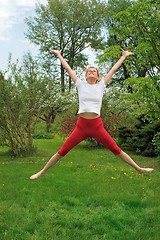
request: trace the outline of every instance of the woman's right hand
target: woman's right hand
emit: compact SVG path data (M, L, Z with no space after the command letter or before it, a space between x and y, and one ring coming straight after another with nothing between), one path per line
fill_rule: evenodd
M61 51L63 50L59 50L49 49L50 52L53 53L58 56L59 55L61 55Z

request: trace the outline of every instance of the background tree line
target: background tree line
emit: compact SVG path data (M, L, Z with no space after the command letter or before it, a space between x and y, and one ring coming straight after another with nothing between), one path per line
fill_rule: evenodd
M160 151L160 118L160 99L159 95L160 69L160 34L159 30L160 22L160 4L155 0L146 1L112 0L105 1L97 0L48 0L48 4L45 6L41 4L37 5L35 11L35 16L32 18L28 17L25 21L28 26L28 30L26 36L29 40L39 46L39 53L35 59L29 54L25 54L23 64L13 63L11 57L9 58L7 71L1 73L0 78L0 129L3 140L11 149L14 155L20 154L23 151L30 151L33 147L33 138L35 126L40 119L46 122L47 131L49 131L57 114L67 111L69 115L73 105L77 104L76 93L71 81L64 69L59 63L54 55L49 53L49 48L62 49L62 53L64 57L79 76L87 65L87 57L84 50L89 47L94 50L102 73L106 73L111 66L117 61L121 54L120 47L133 51L135 55L125 61L123 65L115 75L112 82L106 89L102 112L102 116L106 124L106 128L113 134L113 127L107 125L114 118L114 130L117 129L121 145L142 154L153 156L157 156Z

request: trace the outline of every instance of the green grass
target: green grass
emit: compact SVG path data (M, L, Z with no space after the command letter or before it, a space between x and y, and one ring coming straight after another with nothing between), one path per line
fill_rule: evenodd
M153 173L139 175L129 166L117 158L107 150L102 148L97 149L95 148L89 149L85 147L85 143L82 143L74 149L53 168L48 171L46 175L35 181L29 180L29 176L41 169L50 156L58 150L62 143L63 139L56 137L51 140L36 140L35 144L38 149L37 155L13 159L9 157L6 148L0 148L1 193L0 198L1 213L0 226L1 227L0 236L0 240L97 240L159 240L160 232L160 217L159 164L158 159L146 158L130 154L140 166L152 167L156 168Z

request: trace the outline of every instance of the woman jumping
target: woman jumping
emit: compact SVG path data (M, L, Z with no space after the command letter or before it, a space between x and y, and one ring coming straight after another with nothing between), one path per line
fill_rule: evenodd
M137 172L141 173L148 172L152 172L154 168L143 168L137 165L128 154L123 151L116 143L105 129L102 120L100 116L100 112L101 108L103 95L105 87L109 82L114 74L121 65L125 59L129 56L135 54L132 52L126 51L122 49L122 55L121 57L104 78L104 79L99 81L99 73L97 68L91 67L87 68L85 74L86 80L79 79L75 73L68 64L61 54L61 51L54 50L50 50L50 52L55 54L59 59L73 81L76 86L78 91L79 103L79 112L78 110L79 117L76 123L76 127L71 134L64 143L57 153L54 154L43 168L38 172L30 177L31 180L34 180L40 177L60 159L66 155L69 151L79 143L84 140L88 137L92 137L101 143L113 153L128 164L132 166Z

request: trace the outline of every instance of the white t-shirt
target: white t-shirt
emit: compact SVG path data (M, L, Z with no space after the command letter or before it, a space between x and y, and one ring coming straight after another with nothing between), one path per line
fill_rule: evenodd
M85 81L78 78L75 84L78 90L79 104L79 109L78 114L85 112L93 112L98 114L99 115L100 115L101 105L102 105L102 101L104 90L106 86L103 80L100 81L95 84L91 85L92 84L88 84L86 80Z

